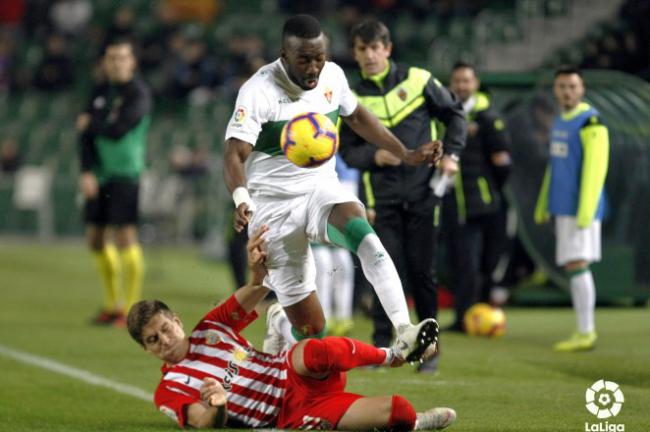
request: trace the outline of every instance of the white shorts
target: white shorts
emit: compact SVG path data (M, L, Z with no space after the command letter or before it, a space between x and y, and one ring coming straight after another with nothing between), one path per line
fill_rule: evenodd
M562 266L570 262L584 260L590 262L598 262L601 258L601 222L597 219L588 227L584 229L578 228L576 218L571 216L556 216L556 265Z
M327 222L332 208L335 204L349 202L361 203L356 196L341 185L338 180L327 179L310 192L291 197L283 196L252 196L256 207L248 229L249 235L265 224L270 228L265 237L268 250L266 265L269 272L263 283L276 293L279 303L284 307L292 305L304 299L312 292L316 290L316 274L314 258L309 245L310 241L321 243L327 243Z

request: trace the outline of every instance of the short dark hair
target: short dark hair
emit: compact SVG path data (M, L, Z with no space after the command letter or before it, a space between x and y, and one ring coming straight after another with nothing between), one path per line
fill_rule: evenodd
M383 42L384 46L388 46L391 42L390 32L384 23L376 19L368 19L354 25L350 32L350 45L353 46L357 37L364 43L367 44L377 41Z
M476 74L476 70L474 66L470 63L462 61L459 61L454 64L452 68L452 72L454 72L459 69L466 69L464 68L471 69Z
M127 318L127 326L129 333L134 340L144 347L145 345L142 336L143 328L149 323L151 319L159 313L163 313L169 317L175 316L168 306L163 302L159 300L143 300L134 304L130 309Z
M102 56L106 55L108 48L112 46L123 45L129 45L134 55L138 54L136 53L137 48L135 42L133 39L127 36L116 36L111 38L110 38L103 43L101 47L100 55Z
M282 35L283 40L288 37L293 36L303 39L314 39L321 35L322 29L318 20L313 16L305 14L301 14L290 17L283 26Z
M575 74L579 76L581 78L583 78L582 72L577 66L571 65L560 65L556 70L554 74L554 79L561 75L570 75Z

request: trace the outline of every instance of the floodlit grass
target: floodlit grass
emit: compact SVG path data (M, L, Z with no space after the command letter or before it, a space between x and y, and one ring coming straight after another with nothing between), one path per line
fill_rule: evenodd
M627 432L650 430L650 417L646 410L650 403L650 315L648 309L598 309L597 320L600 339L596 351L577 354L557 354L550 351L551 344L573 331L573 315L570 309L511 309L507 309L508 331L504 338L496 340L475 339L451 334L442 334L442 356L440 373L434 376L416 374L410 366L391 370L360 370L349 374L348 390L371 395L399 393L407 397L420 410L439 405L455 407L460 419L450 430L463 431L585 431L585 423L598 422L585 408L585 390L595 381L602 378L619 383L626 397L622 410L617 417L608 419L609 423L623 423ZM152 392L160 378L159 362L130 340L125 330L91 327L87 321L97 310L100 294L99 280L92 260L81 244L0 244L0 346L47 358ZM0 354L0 419L3 431L155 431L176 430L174 424L147 402L16 361ZM226 297L234 286L224 265L204 261L197 251L189 249L150 249L146 249L147 273L145 296L160 298L178 312L187 326L191 327L214 303ZM367 341L371 322L359 316L353 336ZM260 347L263 331L263 320L257 320L245 334ZM443 326L451 318L443 312L441 319Z

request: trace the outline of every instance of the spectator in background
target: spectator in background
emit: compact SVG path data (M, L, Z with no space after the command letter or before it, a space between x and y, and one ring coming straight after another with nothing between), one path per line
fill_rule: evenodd
M105 41L109 41L119 39L134 39L135 31L135 15L133 10L130 6L123 5L116 10L111 22L106 31L105 37Z
M14 85L15 75L14 66L15 68L14 49L14 44L12 38L7 34L0 34L0 96L8 94Z
M34 85L41 90L50 91L54 91L62 89L70 85L74 79L74 71L72 62L67 52L66 41L63 36L56 34L51 34L47 41L46 51L41 62L37 67L33 82Z
M26 0L12 0L10 1L6 0L4 1L0 1L0 25L6 28L18 28L26 12Z
M507 244L506 229L506 209L503 188L511 169L510 138L502 118L491 105L488 95L479 91L480 81L473 66L465 63L459 63L454 66L451 77L450 87L463 104L463 110L468 120L468 133L467 144L461 160L460 169L455 178L453 191L445 195L443 202L443 236L445 240L452 290L455 296L455 321L447 330L465 332L463 321L465 313L471 306L479 301L490 301L490 290L502 281L493 279L494 272Z
M166 5L172 9L179 20L186 21L196 21L208 24L213 22L222 7L222 0L194 0L190 1L184 0L163 0Z
M179 26L178 19L173 8L169 7L166 2L160 2L156 8L156 22L152 33L147 35L144 39L143 48L140 57L140 67L146 71L155 69L163 65L172 51L171 44L171 39L173 35L179 31Z
M55 33L62 34L69 37L75 37L82 33L85 29L92 17L93 9L92 3L88 0L58 0L53 3L49 10L49 17Z
M210 93L215 86L219 81L216 62L214 58L209 55L207 44L199 37L194 34L189 37L183 37L176 53L176 57L172 67L169 87L171 95L178 99L189 98L199 98L204 93Z
M2 173L11 174L15 173L21 165L22 159L17 141L11 137L7 137L2 140L2 144L0 146L0 170Z

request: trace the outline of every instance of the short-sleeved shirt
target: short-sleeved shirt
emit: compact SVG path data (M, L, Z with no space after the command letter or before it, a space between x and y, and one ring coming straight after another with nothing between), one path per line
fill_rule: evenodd
M233 115L227 127L225 138L236 138L254 145L253 151L246 162L247 187L253 195L259 194L276 196L301 194L312 190L315 185L326 177L336 179L334 158L317 168L304 169L293 165L282 153L280 139L283 126L296 115L307 112L316 112L326 115L336 124L339 116L348 116L353 113L357 106L356 98L350 89L344 73L339 66L331 62L326 62L321 72L317 87L310 90L304 90L291 81L280 59L259 69L240 89Z
M207 314L193 330L190 336L190 350L182 361L172 366L164 365L162 369L163 377L155 393L154 400L159 410L173 419L183 428L187 422L187 406L201 401L200 388L205 377L217 378L227 392L228 408L228 424L232 427L262 427L275 424L281 408L287 379L287 371L286 352L273 356L255 350L251 344L239 333L258 316L255 312L247 314L233 295L230 299Z

